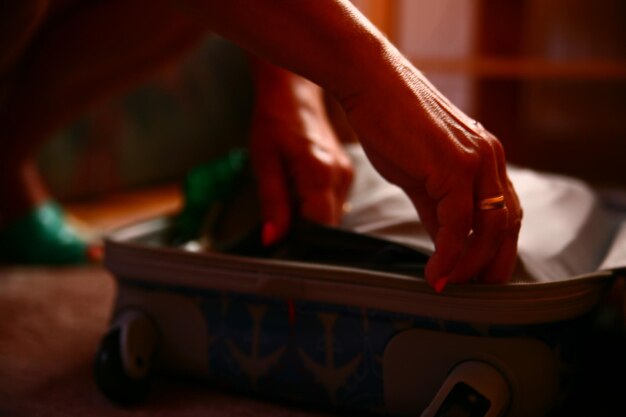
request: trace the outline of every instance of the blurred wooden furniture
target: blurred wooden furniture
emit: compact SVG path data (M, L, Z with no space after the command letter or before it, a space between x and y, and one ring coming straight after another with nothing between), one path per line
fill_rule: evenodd
M475 75L476 89L476 117L492 130L505 144L510 161L523 165L580 177L600 186L626 186L626 178L620 170L626 151L626 11L626 3L620 0L542 2L534 0L479 0L475 54L480 65Z
M180 186L176 183L166 183L161 185L132 189L122 192L107 194L96 197L74 201L65 201L64 204L70 213L88 226L102 232L107 232L115 228L134 223L149 218L176 213L182 206L182 197Z
M472 0L466 3L462 0L382 0L358 0L354 2L393 41L398 40L401 49L408 49L409 58L428 75L451 75L469 79L471 102L464 110L477 119L503 141L509 162L542 170L562 173L582 178L598 186L617 186L626 189L626 176L621 173L622 160L626 154L626 3L622 0L600 0L593 2L585 0ZM415 53L407 42L405 26L432 23L434 34L428 39L410 39L408 43L431 42L425 53ZM446 33L457 29L453 24L468 21L469 50L451 52L446 47ZM422 30L421 34L432 35Z

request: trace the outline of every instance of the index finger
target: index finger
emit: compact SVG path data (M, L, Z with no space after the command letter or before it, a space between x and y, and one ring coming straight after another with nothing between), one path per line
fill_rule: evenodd
M253 165L256 172L257 178L259 198L260 202L261 218L264 227L263 236L264 244L268 245L273 243L287 234L291 221L291 211L288 185L286 181L286 175L284 166L278 154L261 152L253 156Z
M445 282L459 261L463 253L470 233L473 220L471 187L461 186L446 194L437 204L437 214L438 226L433 238L436 250L426 265L425 276L428 283L438 290L443 287L438 286L436 282Z

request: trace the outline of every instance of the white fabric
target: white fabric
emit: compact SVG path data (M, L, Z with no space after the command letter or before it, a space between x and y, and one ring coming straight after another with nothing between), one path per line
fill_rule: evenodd
M509 166L508 172L520 199L524 214L519 240L519 258L524 268L514 276L514 281L552 281L561 280L607 268L626 265L626 225L620 226L618 216L603 207L598 197L591 188L577 179ZM414 246L432 254L434 246L409 199L400 189L384 180L373 168L359 145L351 145L346 147L354 162L356 175L349 199L350 211L344 216L342 227L362 233L367 233Z

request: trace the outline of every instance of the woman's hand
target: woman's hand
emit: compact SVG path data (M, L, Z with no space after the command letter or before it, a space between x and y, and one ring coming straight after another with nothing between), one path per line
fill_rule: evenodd
M460 283L475 279L481 282L503 282L510 279L516 261L517 241L522 213L517 197L507 177L502 146L494 137L447 102L374 26L347 0L309 1L305 2L258 0L253 8L243 1L206 1L186 0L185 4L218 33L243 47L315 82L333 95L342 105L369 158L381 174L404 189L413 202L435 243L436 252L427 266L426 279L439 291L447 282ZM488 210L479 210L481 200L503 195L505 206Z
M322 90L312 82L255 58L251 58L256 94L251 127L250 149L253 168L257 177L261 207L261 216L264 223L263 234L263 243L269 245L285 235L294 216L301 216L309 220L336 226L340 221L344 202L347 196L353 175L351 163L338 140L326 114Z
M370 81L371 87L345 97L342 102L368 156L379 172L391 182L401 187L411 199L436 246L436 251L426 267L426 280L439 292L448 283L464 283L473 280L487 283L504 282L510 279L516 262L518 236L521 224L522 210L515 192L507 176L504 152L501 143L479 124L465 115L448 101L414 68L399 56L389 60L388 71L377 69L371 72L381 74ZM488 204L492 198L503 196L503 202Z

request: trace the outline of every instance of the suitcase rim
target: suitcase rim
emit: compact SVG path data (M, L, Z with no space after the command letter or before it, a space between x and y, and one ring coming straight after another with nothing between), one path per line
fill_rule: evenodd
M443 293L437 294L423 279L416 277L348 267L254 258L210 252L197 253L178 248L152 246L140 243L139 240L166 232L171 224L171 217L158 217L117 229L105 237L105 265L119 282L151 287L176 287L188 289L205 289L253 294L266 297L295 299L368 308L462 322L514 325L538 324L573 319L590 311L597 305L614 275L612 271L604 271L578 276L565 281L498 285L473 284L448 286Z

